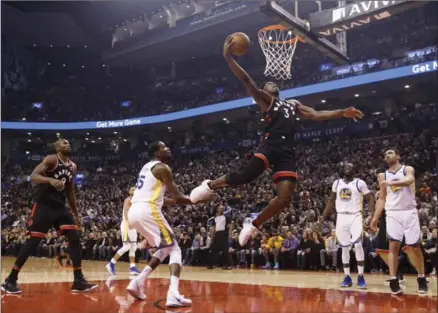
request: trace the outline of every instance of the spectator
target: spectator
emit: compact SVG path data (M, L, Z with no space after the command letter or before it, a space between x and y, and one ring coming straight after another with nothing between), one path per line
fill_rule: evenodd
M320 250L320 259L321 265L324 269L325 266L328 271L330 268L328 264L327 266L326 259L327 258L331 258L332 260L332 265L331 269L336 270L338 266L338 249L339 247L336 238L336 230L332 228L330 235L327 239L325 243L325 249Z

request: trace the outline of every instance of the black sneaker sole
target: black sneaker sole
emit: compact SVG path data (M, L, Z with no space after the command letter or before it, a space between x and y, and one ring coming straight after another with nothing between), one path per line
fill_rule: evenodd
M71 289L71 292L75 293L79 293L86 292L96 289L98 286L99 285L94 285L90 287L90 288L82 290L75 289Z
M2 286L1 289L3 291L7 293L8 294L20 294L22 293L21 289L20 291L13 292L9 291Z

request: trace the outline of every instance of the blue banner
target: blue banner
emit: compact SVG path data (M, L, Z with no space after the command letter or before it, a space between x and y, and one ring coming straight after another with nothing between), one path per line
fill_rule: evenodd
M72 130L85 129L118 128L168 122L208 114L246 107L254 105L253 98L246 98L225 102L177 112L152 116L147 116L122 120L98 121L66 123L30 122L1 122L1 129L31 130ZM281 96L287 99L336 90L372 83L431 72L438 71L438 61L431 61L418 64L361 75L317 84L290 89L281 92Z

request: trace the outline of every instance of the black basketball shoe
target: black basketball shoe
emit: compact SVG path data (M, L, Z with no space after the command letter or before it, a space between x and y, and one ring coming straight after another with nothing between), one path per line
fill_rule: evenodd
M8 294L18 294L22 293L22 290L18 288L16 281L10 281L7 277L5 281L1 286L1 289L7 293Z
M428 290L427 281L425 277L419 277L417 278L418 286L418 294L421 295L427 294Z
M73 283L71 290L73 292L85 292L90 291L98 287L98 285L89 283L85 278L80 278L82 279L75 280Z
M403 293L403 291L400 287L399 281L396 277L396 279L392 279L391 278L389 286L390 285L391 292L393 295L397 295Z

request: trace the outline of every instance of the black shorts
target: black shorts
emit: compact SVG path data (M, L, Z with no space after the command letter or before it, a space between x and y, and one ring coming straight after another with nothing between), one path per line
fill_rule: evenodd
M69 210L64 206L58 207L50 206L46 204L36 203L36 202L32 205L32 209L30 217L27 223L27 234L33 237L45 238L46 233L48 232L50 228L55 227L58 231L71 230L78 230L73 217Z
M273 140L275 139L268 138L261 143L255 153L254 156L261 159L265 164L265 170L272 166L273 170L273 180L276 182L286 180L297 181L295 150L295 143L290 141L290 139L286 140L279 139Z

